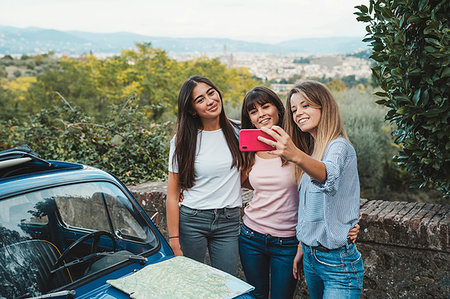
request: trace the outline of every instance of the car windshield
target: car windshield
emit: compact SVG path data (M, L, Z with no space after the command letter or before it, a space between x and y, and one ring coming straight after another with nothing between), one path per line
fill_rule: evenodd
M119 264L127 260L124 256L137 255L150 251L158 246L158 240L153 231L138 210L120 188L110 182L87 182L54 187L22 194L1 200L0 205L0 297L36 296L60 288L66 284L84 279L94 273ZM62 253L64 260L57 262ZM89 235L85 240L82 238Z

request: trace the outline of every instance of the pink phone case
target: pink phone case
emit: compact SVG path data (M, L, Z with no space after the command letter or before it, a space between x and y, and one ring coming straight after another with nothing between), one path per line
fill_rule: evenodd
M268 145L258 140L257 139L258 136L261 136L271 140L272 140L276 141L269 135L265 133L258 129L242 129L239 134L239 147L241 151L270 151L275 149L270 145Z

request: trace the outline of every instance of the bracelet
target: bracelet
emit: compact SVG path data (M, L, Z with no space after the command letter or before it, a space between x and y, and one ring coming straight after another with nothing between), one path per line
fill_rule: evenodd
M169 239L175 238L179 238L179 236L169 236Z

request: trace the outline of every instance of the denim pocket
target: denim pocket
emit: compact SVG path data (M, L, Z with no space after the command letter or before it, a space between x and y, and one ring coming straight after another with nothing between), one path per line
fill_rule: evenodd
M351 282L361 290L362 290L363 284L364 269L363 264L362 255L357 249L356 245L352 244L347 252L342 252L341 255L344 262L347 266L348 271L350 275Z
M306 195L306 204L305 213L304 218L305 216L305 221L310 222L314 222L323 221L324 219L324 193L317 190L312 190L314 191L308 191Z
M333 267L344 267L345 265L342 261L341 255L339 250L336 250L328 252L324 252L316 250L313 250L313 255L316 261L321 264L326 266Z
M333 250L327 253L315 250L313 250L313 254L314 258L317 263L314 267L328 279L328 277L340 285L346 285L349 291L354 291L358 290L362 291L364 271L361 255L358 250L354 249L351 244L349 249L344 248Z
M346 261L347 259L351 264L353 268L360 262L362 257L359 251L358 251L355 246L355 250L352 253L352 254L347 257L345 257Z
M182 214L184 216L196 216L198 214L199 210L188 208L190 207L180 206L180 210L179 208L180 214Z
M357 250L356 249L354 256L352 256L353 260L351 263L351 267L353 274L354 275L359 288L360 289L362 290L363 288L364 267L363 264L362 257L359 251Z

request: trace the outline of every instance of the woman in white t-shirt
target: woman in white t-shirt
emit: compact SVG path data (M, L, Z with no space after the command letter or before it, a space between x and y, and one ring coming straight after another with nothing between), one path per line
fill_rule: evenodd
M182 86L178 98L177 132L171 141L169 163L168 194L166 208L169 237L169 243L176 256L183 255L204 263L207 247L212 266L236 276L239 256L238 247L240 209L242 204L241 191L240 170L242 162L242 157L239 150L237 135L239 128L227 118L224 111L221 93L213 83L205 77L194 76L186 80ZM182 192L183 201L179 203L180 192Z
M295 174L295 165L275 155L261 151L259 152L243 152L242 178L246 186L254 190L252 200L246 208L239 240L240 258L247 281L256 288L252 293L256 298L270 298L280 299L293 297L296 285L296 280L292 272L294 260L297 252L298 242L296 235L296 228L298 217L298 207L299 203L298 186ZM241 119L242 129L252 129L270 128L275 125L282 127L285 109L279 97L271 90L263 86L257 86L247 93L243 101ZM354 240L359 230L359 225L350 234Z

